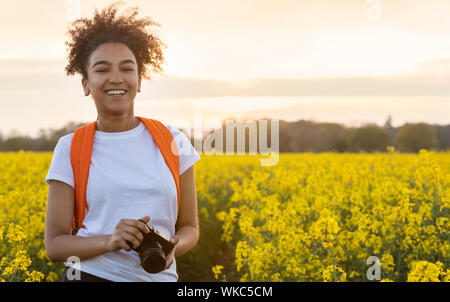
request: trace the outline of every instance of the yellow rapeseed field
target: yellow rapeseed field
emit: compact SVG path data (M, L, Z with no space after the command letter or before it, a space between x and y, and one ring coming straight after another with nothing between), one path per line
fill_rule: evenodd
M202 160L195 165L200 225L200 241L193 250L177 260L180 280L193 281L321 281L449 281L450 243L449 237L450 191L450 153L437 153L423 150L418 154L400 154L390 148L388 153L358 154L344 154L328 153L280 154L278 165L272 166L260 166L261 155L230 156L220 155L202 155ZM46 256L44 244L45 211L48 186L43 182L50 164L52 153L15 152L0 154L0 281L56 281L60 279L64 264L51 262Z

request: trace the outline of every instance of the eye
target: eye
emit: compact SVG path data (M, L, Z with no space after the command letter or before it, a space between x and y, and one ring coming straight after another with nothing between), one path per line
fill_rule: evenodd
M126 68L128 69L124 69L124 71L133 71L135 69L130 68Z
M102 70L98 70L95 72L105 72L105 70L101 69Z

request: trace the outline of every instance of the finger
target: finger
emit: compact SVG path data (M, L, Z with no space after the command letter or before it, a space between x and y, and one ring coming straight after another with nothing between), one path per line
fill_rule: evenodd
M125 242L128 247L128 248L125 250L130 251L133 249L133 245L130 241L126 240Z
M139 219L138 220L143 228L144 228L144 232L146 233L150 232L149 231L147 224L150 220L150 216L148 215L146 216L145 216Z
M136 228L135 226L125 225L126 226L122 226L120 230L121 231L125 232L135 237L138 241L140 244L143 240L143 235L140 229Z
M126 251L128 251L132 248L133 249L134 249L140 246L140 242L137 239L137 238L130 234L126 232L122 232L121 231L120 236L122 240L120 241L126 244L126 245L130 247L130 249ZM131 247L130 245L131 242Z
M174 236L170 238L170 242L175 245L179 242L179 238L178 236Z
M151 219L149 215L145 216L139 219L140 220L142 220L144 224L148 223L150 220Z
M129 252L130 251L132 250L132 244L128 241L121 240L118 244L119 248Z
M173 262L173 258L171 256L166 263L165 269L167 269L171 266Z
M147 228L146 223L141 222L143 221L135 220L126 220L126 223L124 223L128 226L131 226L138 229L142 232L147 233L149 232L148 227Z

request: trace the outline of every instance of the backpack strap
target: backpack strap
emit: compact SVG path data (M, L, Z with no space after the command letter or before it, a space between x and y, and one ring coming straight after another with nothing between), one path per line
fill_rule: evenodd
M75 204L71 232L74 236L79 228L84 228L83 222L86 212L86 192L94 139L96 128L96 121L75 130L72 141L70 155L74 177L75 189ZM158 121L137 116L147 129L158 147L167 165L173 176L177 190L177 218L179 214L180 204L179 171L179 158L177 145L171 133L164 124Z
M96 121L75 130L72 140L70 155L74 178L75 190L75 201L74 212L71 230L73 236L80 227L84 228L82 221L84 220L86 209L86 191L93 146L94 137L96 129Z

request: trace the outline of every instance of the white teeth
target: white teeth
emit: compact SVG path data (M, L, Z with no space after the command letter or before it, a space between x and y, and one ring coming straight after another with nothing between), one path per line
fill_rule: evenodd
M123 90L110 90L106 92L108 95L116 95L123 94L126 92Z

